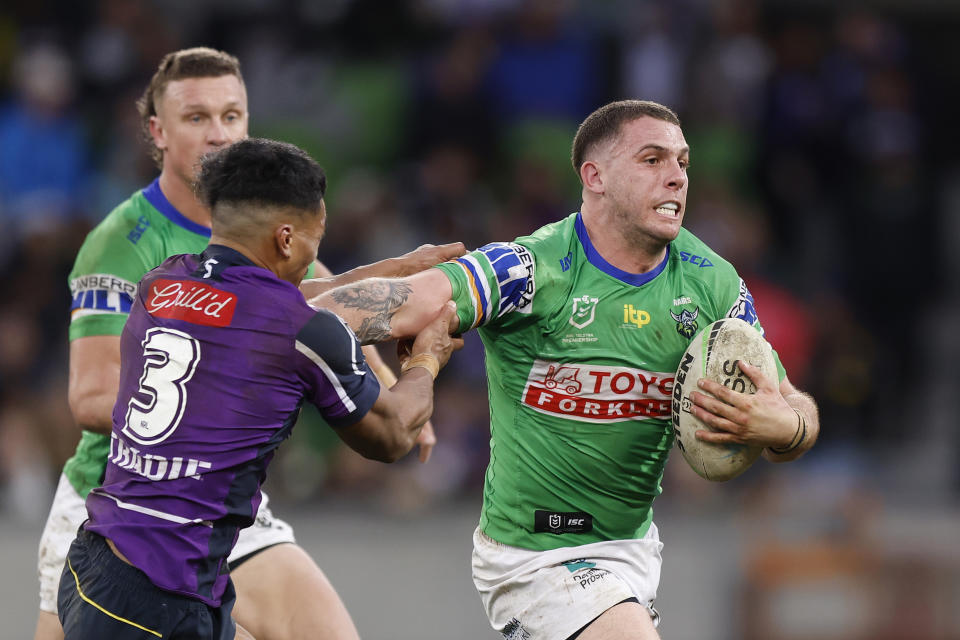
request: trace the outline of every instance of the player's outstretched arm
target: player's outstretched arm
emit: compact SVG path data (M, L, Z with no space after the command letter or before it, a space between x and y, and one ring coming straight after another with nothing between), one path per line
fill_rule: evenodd
M359 422L337 431L340 437L352 448L365 457L385 462L393 462L409 452L415 443L422 426L429 418L433 409L433 382L437 373L447 362L452 352L462 346L462 341L450 337L450 322L455 316L455 307L451 301L442 307L439 314L418 334L411 350L411 357L405 361L398 381L390 389L381 386L380 395L369 412Z
M810 395L800 391L786 378L778 386L764 377L759 368L742 361L737 364L758 388L755 394L741 393L704 378L699 381L700 388L709 394L697 392L691 394L694 416L719 431L699 430L696 435L702 441L726 444L738 443L764 447L763 456L773 462L787 462L799 457L813 446L819 434L819 416L816 404Z
M416 335L435 318L440 309L452 298L452 287L446 275L438 269L429 269L408 277L399 279L374 278L339 287L309 300L311 305L328 309L344 320L354 331L363 345ZM450 321L450 331L455 333L459 326L459 320L455 314Z
M70 408L76 422L82 429L108 435L112 429L112 413L119 386L120 364L120 336L103 335L82 337L75 339L70 343L68 396Z
M437 247L433 245L424 245L406 255L411 258L398 268L402 270L409 269L413 274L434 265L438 256L441 262L463 254L463 243L454 243ZM375 346L371 344L363 346L363 352L368 363L383 387L391 388L397 381L397 376L383 360ZM419 459L422 464L429 460L437 440L432 422L428 420L423 426L415 444L419 447ZM307 291L304 292L306 297L311 287L317 286L317 291L314 296L322 293L327 285L319 288L320 278L332 283L335 275L318 259L314 264L318 280L308 281ZM404 261L402 257L391 260Z
M463 255L466 251L463 243L458 242L442 245L424 244L414 250L400 256L383 260L372 264L358 267L338 275L334 275L318 261L316 271L318 277L301 283L301 291L308 300L334 288L369 278L401 278L418 273L432 266Z

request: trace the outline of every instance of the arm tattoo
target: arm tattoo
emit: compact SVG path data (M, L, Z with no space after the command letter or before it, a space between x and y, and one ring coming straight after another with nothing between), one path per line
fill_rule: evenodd
M410 286L402 282L383 279L371 279L356 284L344 286L334 290L331 295L336 302L347 308L356 308L362 312L359 317L361 324L356 334L363 344L385 341L391 337L391 319L408 299L412 291Z

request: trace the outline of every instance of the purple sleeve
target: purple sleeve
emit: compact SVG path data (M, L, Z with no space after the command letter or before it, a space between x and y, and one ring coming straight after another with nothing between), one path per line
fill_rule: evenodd
M307 400L315 404L326 421L333 427L349 426L359 421L372 407L380 394L380 384L365 361L360 344L353 332L338 316L326 310L318 310L297 333L295 345L296 368L307 386Z

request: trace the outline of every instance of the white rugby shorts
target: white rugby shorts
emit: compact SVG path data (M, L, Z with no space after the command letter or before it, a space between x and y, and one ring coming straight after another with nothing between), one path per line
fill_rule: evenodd
M76 491L65 475L61 474L50 512L41 537L38 553L38 572L40 583L40 610L56 614L58 589L66 556L80 526L88 518L84 501ZM254 525L241 530L236 544L227 561L232 562L257 551L280 543L295 542L292 526L273 516L268 506L268 497L264 492Z
M660 578L662 544L655 524L651 524L646 536L640 539L607 541L543 551L535 551L508 546L491 539L478 528L474 531L472 561L474 582L479 592L491 626L508 640L549 640L566 639L613 606L632 597L649 610L655 626L660 620L653 606Z

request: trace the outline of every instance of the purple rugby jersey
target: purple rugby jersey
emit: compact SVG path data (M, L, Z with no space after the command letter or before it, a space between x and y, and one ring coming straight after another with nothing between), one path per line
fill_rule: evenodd
M314 403L331 427L355 424L371 409L379 394L379 384L366 363L355 335L335 314L308 306L298 288L225 246L210 246L200 255L175 255L144 276L122 335L120 387L114 410L110 454L102 487L92 490L86 502L89 518L85 528L111 539L119 550L157 586L218 607L228 579L227 557L241 529L253 523L267 466L279 444L288 437L304 400Z

